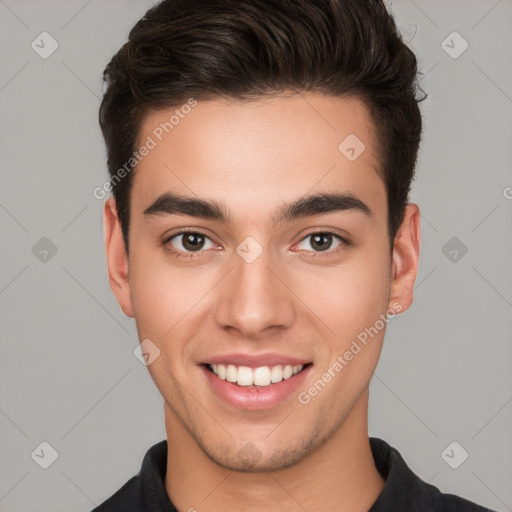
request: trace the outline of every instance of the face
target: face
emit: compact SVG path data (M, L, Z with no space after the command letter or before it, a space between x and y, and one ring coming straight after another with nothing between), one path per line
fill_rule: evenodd
M270 471L293 465L333 437L365 396L382 347L387 311L402 312L409 306L416 270L419 239L417 206L410 205L392 254L387 229L387 202L385 185L377 171L379 163L371 116L363 103L355 98L336 98L310 93L284 98L263 99L247 103L218 100L200 102L158 141L154 131L168 121L174 110L148 113L140 129L140 146L150 137L157 143L136 167L131 195L129 260L125 254L113 199L104 207L110 282L124 313L135 317L139 337L157 357L147 367L165 402L167 428L186 433L208 458L233 471Z

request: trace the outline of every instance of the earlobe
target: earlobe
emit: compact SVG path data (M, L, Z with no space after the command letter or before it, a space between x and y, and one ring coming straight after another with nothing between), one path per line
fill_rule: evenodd
M389 305L390 308L402 312L408 309L412 303L413 299L413 291L418 269L419 257L421 240L420 225L420 214L419 207L413 203L409 203L406 208L401 226L395 238L392 257L392 278Z
M105 202L104 209L104 236L109 280L111 288L124 314L130 317L134 317L130 292L130 288L128 274L128 258L126 252L120 222L117 213L116 204L114 198L110 198Z

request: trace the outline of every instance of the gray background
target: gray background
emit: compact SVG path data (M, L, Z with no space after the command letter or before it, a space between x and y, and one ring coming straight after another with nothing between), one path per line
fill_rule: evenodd
M1 246L0 303L1 336L0 399L0 512L87 511L107 498L139 470L144 453L153 444L165 438L162 401L145 368L132 353L138 342L134 322L122 314L108 286L103 243L102 204L91 192L106 180L105 151L97 121L102 69L127 36L129 29L153 2L137 0L0 1L1 72L0 81L2 187L0 191ZM512 269L512 149L512 2L508 0L396 0L391 3L405 38L418 55L428 98L422 105L426 129L412 198L422 209L422 252L413 308L390 323L381 360L371 385L370 434L384 439L400 450L409 466L427 482L500 511L512 510ZM454 440L470 454L467 460L455 470L440 455ZM30 456L44 440L58 452L58 459L44 470ZM45 30L60 46L45 60L30 45ZM446 37L456 30L470 44L458 59L447 54L461 51L462 39ZM461 447L448 452L452 463L460 461Z

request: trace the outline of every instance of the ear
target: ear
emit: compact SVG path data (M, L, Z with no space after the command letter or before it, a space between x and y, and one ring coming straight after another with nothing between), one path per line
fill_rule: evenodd
M121 225L117 213L116 204L114 198L110 198L105 202L104 209L104 227L106 254L110 286L124 314L130 317L134 317L133 309L130 292L128 269L128 259L122 234Z
M397 312L402 312L408 309L412 303L413 299L413 290L418 268L421 237L420 230L420 214L419 207L413 203L409 203L406 208L403 221L395 238L392 256L392 278L389 303L389 307Z

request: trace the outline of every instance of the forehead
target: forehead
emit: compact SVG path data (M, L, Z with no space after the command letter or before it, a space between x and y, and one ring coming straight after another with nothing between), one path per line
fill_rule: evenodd
M139 162L135 170L131 195L133 208L141 212L159 195L167 191L207 198L218 199L247 214L250 207L263 214L279 201L291 200L311 192L346 192L351 193L373 204L376 210L386 205L385 186L380 176L374 124L366 105L357 98L336 98L315 93L305 93L288 97L266 98L248 102L223 100L198 101L192 108L183 108L187 103L162 111L149 111L140 127L137 149L145 144L152 147Z

